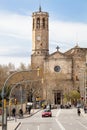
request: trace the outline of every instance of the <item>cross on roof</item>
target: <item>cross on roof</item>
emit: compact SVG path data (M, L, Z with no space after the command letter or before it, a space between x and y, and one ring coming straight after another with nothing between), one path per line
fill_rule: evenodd
M57 51L59 50L59 46L56 47Z

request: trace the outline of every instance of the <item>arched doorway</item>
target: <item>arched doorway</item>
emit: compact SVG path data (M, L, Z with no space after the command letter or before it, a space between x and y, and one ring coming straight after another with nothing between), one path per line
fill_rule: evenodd
M61 104L62 95L62 91L60 90L53 90L54 98L54 104Z

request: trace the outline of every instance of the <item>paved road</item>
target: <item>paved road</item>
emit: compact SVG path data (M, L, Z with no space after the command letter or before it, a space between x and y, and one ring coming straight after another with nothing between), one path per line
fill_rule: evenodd
M48 118L49 117L43 118L41 116L41 111L33 116L34 117L27 118L19 121L21 121L21 124L19 128L17 129L20 130L87 130L87 117L85 117L82 115L79 117L77 114L77 113L76 109L55 109L57 110L52 110L52 112L53 116Z
M78 116L77 113L77 109L71 109L67 110L69 109L65 110L65 109L61 111L59 115L59 122L60 122L63 129L61 130L87 130L87 116L83 116L81 113L81 116Z

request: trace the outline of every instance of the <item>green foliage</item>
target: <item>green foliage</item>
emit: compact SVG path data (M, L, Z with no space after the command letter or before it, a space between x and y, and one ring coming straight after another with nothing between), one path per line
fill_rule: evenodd
M72 90L69 95L71 96L69 97L73 100L74 99L75 100L80 99L80 93L76 90Z
M65 94L64 97L64 102L68 102L69 101L74 102L78 102L76 101L80 99L80 94L77 90L73 90L71 91L70 92Z

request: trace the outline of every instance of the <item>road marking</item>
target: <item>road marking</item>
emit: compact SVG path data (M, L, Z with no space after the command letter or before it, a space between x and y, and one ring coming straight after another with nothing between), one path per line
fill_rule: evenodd
M57 113L56 117L58 117L61 111L61 109L59 109Z
M61 129L61 130L65 130L65 129L61 123L56 119L55 119L57 123Z
M61 129L61 130L65 130L65 129L61 123L56 119L55 119L57 123ZM59 109L56 115L56 117L58 117L61 111L61 109Z
M40 130L40 126L38 124L37 129L38 130Z
M87 127L84 125L79 121L77 122L82 126L87 129Z

